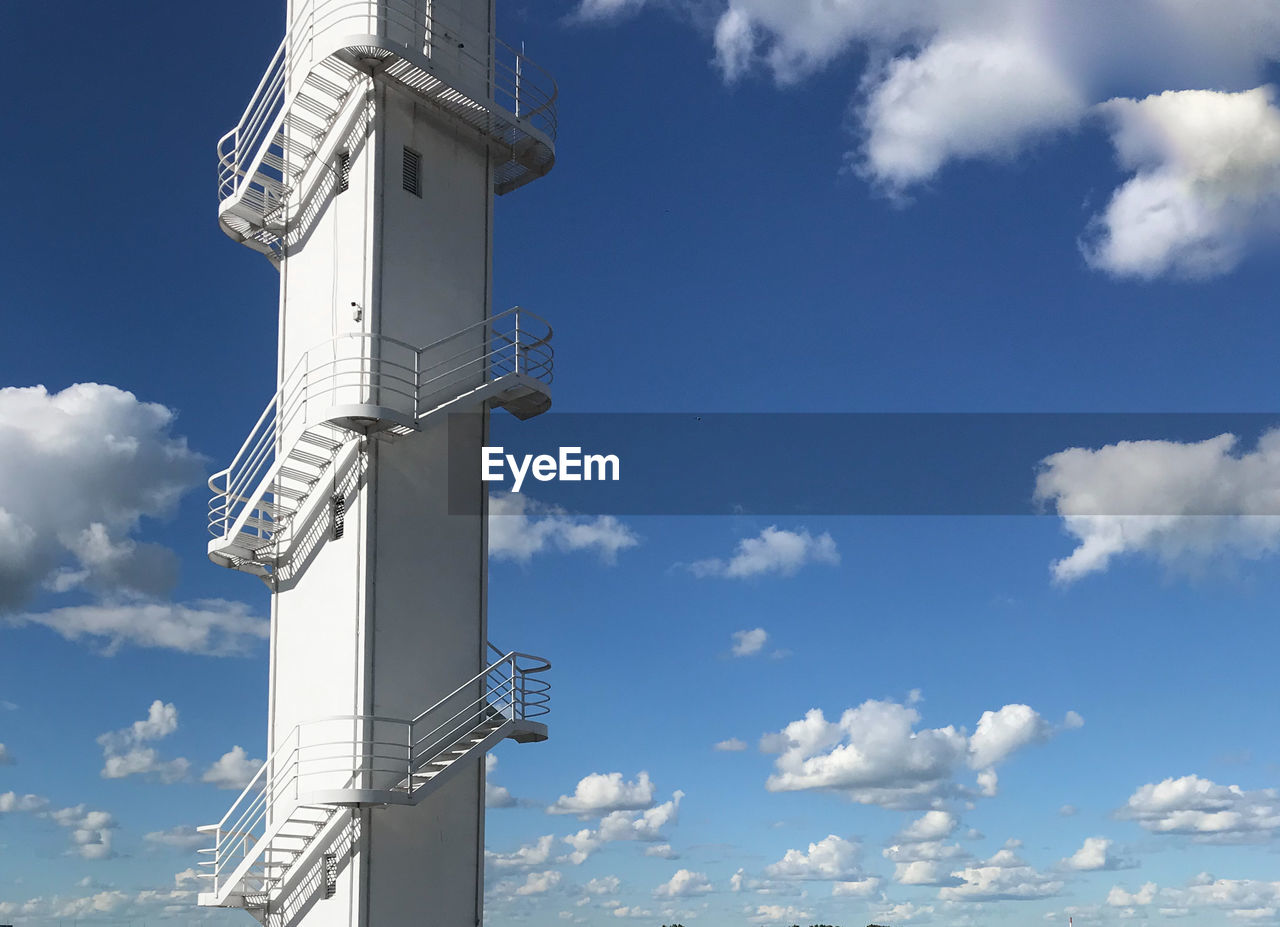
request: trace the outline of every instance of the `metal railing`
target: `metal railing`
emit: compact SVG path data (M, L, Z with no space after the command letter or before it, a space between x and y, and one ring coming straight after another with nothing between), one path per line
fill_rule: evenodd
M326 423L328 414L340 406L372 406L415 422L447 403L512 373L550 386L555 370L551 326L538 316L519 307L515 307L419 349L397 339L362 333L344 334L304 352L265 409L229 466L210 477L209 531L215 537L229 537L242 530L250 516L262 526L280 514L260 507L277 461L287 456L286 442L296 441L305 429Z
M470 739L483 731L493 732L508 721L531 721L549 713L550 683L538 676L551 668L549 660L518 652L508 652L418 716L408 720L374 716L334 716L301 723L288 733L218 824L200 830L213 835L215 846L200 851L211 858L200 863L215 895L228 888L232 879L246 892L268 892L288 875L270 856L272 836L288 821L296 809L312 793L351 790L380 793L384 801L396 795L401 803L410 803L413 795L430 777L474 748Z
M251 182L261 160L259 156L280 125L289 95L299 91L305 78L318 63L343 47L346 39L353 35L375 37L379 48L425 62L438 78L472 99L477 106L500 109L518 126L534 129L554 144L557 132L556 83L548 72L494 35L469 45L458 38L469 31L424 12L420 0L388 0L372 10L369 0L307 0L300 7L237 125L218 141L219 199L224 201L236 195L245 184Z

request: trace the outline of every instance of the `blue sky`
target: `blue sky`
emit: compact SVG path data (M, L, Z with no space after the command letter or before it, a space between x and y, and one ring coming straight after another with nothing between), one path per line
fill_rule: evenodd
M1232 444L1211 434L1080 449L1040 469L1043 517L560 516L522 498L496 531L490 603L493 639L555 662L552 740L497 749L489 827L489 923L982 924L1280 921L1280 819L1274 502L1280 458L1260 427ZM561 95L558 165L549 177L497 202L495 308L521 303L557 328L556 412L1270 412L1275 409L1275 234L1280 225L1280 109L1273 98L1280 15L1262 4L1144 0L1119 13L1110 4L739 0L499 0L500 30L556 75ZM206 562L203 475L226 464L272 392L277 272L216 229L213 142L235 121L279 38L282 16L236 0L211 11L82 6L71 29L35 4L5 11L8 86L0 167L9 179L0 242L6 336L0 357L0 922L245 922L243 913L191 909L191 826L218 820L265 742L265 590Z

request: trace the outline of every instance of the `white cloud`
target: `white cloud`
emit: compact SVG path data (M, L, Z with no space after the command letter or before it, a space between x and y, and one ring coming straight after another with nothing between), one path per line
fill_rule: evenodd
M670 845L664 843L646 847L644 851L645 856L670 860L678 859L679 855Z
M490 782L488 777L492 776L498 763L497 757L492 753L487 753L485 757L486 771L485 796L485 807L490 808L507 808L516 806L518 803L508 789Z
M1169 91L1140 100L1115 98L1099 107L1111 122L1118 160L1135 175L1116 191L1103 214L1096 217L1084 253L1091 264L1116 275L1148 279L1168 274L1199 279L1233 270L1258 236L1274 233L1280 226L1280 111L1274 105L1272 88L1261 87L1238 93L1197 90Z
M644 6L646 0L581 0L575 16L584 20L603 20L616 18L636 12Z
M939 899L946 901L972 901L1027 900L1054 896L1061 892L1065 882L1054 876L1039 872L1016 856L1012 849L1002 849L983 863L954 871L952 875L961 880L961 884L939 889Z
M11 617L7 622L16 626L31 624L46 626L71 642L86 639L101 645L107 654L113 654L126 645L148 648L159 648L212 656L242 655L269 636L269 622L252 614L245 604L220 600L202 600L187 605L172 603L101 604L65 607L42 613L29 613Z
M586 828L563 838L563 842L569 845L572 851L565 859L576 865L583 862L606 843L621 841L639 841L658 844L666 840L662 833L663 828L677 820L679 804L684 796L682 791L676 789L671 800L641 812L614 811L604 816L596 830Z
M221 757L204 772L201 781L212 784L221 789L242 790L248 786L263 764L262 759L250 759L244 749L236 744L232 749Z
M1025 746L1048 739L1051 732L1050 725L1036 712L1027 705L1010 703L996 712L986 711L982 714L975 731L970 740L970 765L979 769L990 768L1002 762L1015 751Z
M1136 864L1112 853L1113 840L1101 837L1090 837L1085 839L1080 849L1061 862L1064 867L1078 871L1106 871L1131 868Z
M741 752L746 750L748 746L745 742L737 738L732 738L718 742L714 745L714 749L721 752Z
M1116 907L1130 907L1150 905L1155 899L1158 888L1154 882L1147 882L1135 893L1130 893L1119 886L1114 886L1110 889L1106 901L1108 905Z
M771 791L818 789L840 791L856 802L901 808L928 807L940 799L963 791L952 779L962 767L976 768L1003 761L1021 746L1046 738L1050 730L1035 711L1023 705L1012 705L984 714L972 739L963 728L916 729L921 717L916 709L890 701L871 700L844 712L838 722L828 722L820 709L814 709L779 732L761 739L761 750L778 753L775 772L765 783Z
M858 864L858 848L856 844L836 835L829 835L818 842L809 844L807 853L796 849L788 849L782 859L766 867L765 874L773 879L788 881L805 881L812 880L849 882L862 880L864 876Z
M1270 922L1274 920L1280 910L1280 881L1242 880L1216 879L1206 873L1192 879L1185 889L1158 889L1152 884L1145 885L1134 898L1151 897L1153 903L1158 901L1160 913L1165 916L1182 916L1199 914L1204 922L1217 921L1223 914L1234 920ZM1117 902L1123 900L1123 895L1113 889Z
M611 875L590 879L583 887L583 891L592 896L612 895L617 893L621 885L620 878Z
M547 864L550 861L555 839L554 835L548 834L537 839L534 843L521 846L510 854L500 854L486 851L485 856L487 862L497 869L512 868L530 868Z
M1159 440L1125 441L1095 449L1071 448L1044 459L1036 484L1036 499L1052 504L1067 530L1079 543L1069 556L1051 565L1055 580L1069 582L1106 569L1114 557L1137 553L1149 555L1168 565L1205 560L1223 553L1255 558L1274 552L1280 543L1280 507L1280 429L1264 433L1253 451L1240 452L1236 436L1225 434L1199 442L1183 443Z
M744 657L758 654L763 648L768 638L767 632L762 628L736 631L732 633L733 645L730 653L736 657Z
M899 834L897 841L907 843L937 841L949 837L955 830L959 823L954 814L941 810L930 810L914 821Z
M1193 774L1176 779L1168 778L1159 783L1147 784L1137 789L1119 813L1123 817L1137 821L1144 829L1155 834L1187 835L1203 842L1248 842L1270 839L1280 830L1280 792L1274 789L1247 791L1235 785L1224 786Z
M634 782L625 782L620 771L607 774L591 773L579 781L572 796L563 795L547 809L550 814L572 814L584 817L600 815L614 811L638 810L650 808L654 801L654 786L647 772L641 771Z
M867 898L877 896L883 881L877 877L868 877L863 879L854 881L841 881L834 884L831 893L833 897L852 897Z
M159 404L141 402L132 394L103 384L77 384L52 395L43 387L0 389L0 485L4 502L0 509L0 613L21 608L43 584L57 588L85 587L101 594L166 594L176 578L176 556L166 549L137 542L131 537L144 517L164 517L172 514L181 495L199 482L205 467L202 458L187 447L186 439L171 436L174 413Z
M528 563L534 555L552 550L567 552L594 552L604 563L615 563L619 552L637 546L640 540L634 531L614 517L607 515L592 517L570 515L558 507L539 503L522 494L492 494L490 504L488 553L496 559Z
M144 841L156 847L164 847L185 852L192 852L210 845L210 837L200 833L193 826L185 825L175 827L168 830L150 832L144 835Z
M806 530L790 531L771 526L762 531L759 536L740 540L733 556L727 561L715 558L694 562L687 567L697 577L746 578L770 574L792 576L808 563L839 565L840 557L834 540L828 532L814 537Z
M1080 91L1041 48L1019 39L986 35L957 37L933 42L914 57L899 57L888 65L882 78L874 84L861 114L866 137L861 170L896 191L932 177L950 160L992 157L1010 159L1036 137L1075 125L1087 107Z
M12 791L0 794L0 814L9 813L30 813L42 811L50 804L46 798L33 794L20 795Z
M515 894L523 896L544 894L556 888L562 880L562 875L559 871L549 870L540 872L528 873L524 883L515 889Z
M176 731L178 726L178 712L175 705L157 699L150 705L147 718L132 723L129 727L100 735L96 741L103 748L104 765L100 773L103 778L115 779L138 775L169 784L186 779L191 765L184 757L162 762L156 749L145 744L163 739Z
M804 909L789 905L759 905L753 909L747 908L748 919L753 923L764 924L793 923L810 918L810 913Z
M1092 265L1110 273L1147 278L1162 274L1204 276L1229 270L1256 239L1280 228L1280 147L1277 114L1261 84L1280 44L1280 11L1261 0L1222 0L1211 5L1195 0L967 0L861 0L857 2L798 2L794 0L725 0L693 8L719 11L712 33L716 64L727 82L738 81L760 68L781 85L794 84L847 55L867 62L850 110L858 147L846 157L859 173L894 194L932 179L950 162L967 159L1008 160L1038 142L1087 124L1091 112L1108 117L1121 162L1133 174L1087 231L1084 252ZM641 0L581 0L580 15L604 20L641 6ZM1116 91L1136 98L1104 99ZM689 4L661 4L688 12Z
M49 817L59 826L69 830L72 844L72 852L87 860L103 860L115 855L111 846L112 831L117 825L112 815L106 812L88 809L85 804L49 812Z
M1059 815L1065 817L1075 816L1078 812L1078 808L1074 805L1070 804L1063 804L1059 810Z
M0 743L0 766L8 765L12 765L15 761L11 753L5 745L4 743Z
M680 869L672 876L670 880L654 889L653 893L655 897L688 897L711 892L713 888L705 874L685 869Z

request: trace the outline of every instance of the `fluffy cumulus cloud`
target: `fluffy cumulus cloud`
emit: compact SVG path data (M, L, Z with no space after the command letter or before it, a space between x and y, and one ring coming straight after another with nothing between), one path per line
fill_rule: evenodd
M1194 278L1216 276L1234 268L1257 238L1272 236L1280 227L1280 114L1272 87L1260 87L1237 93L1197 90L1168 91L1140 99L1115 99L1101 106L1111 125L1118 161L1134 175L1114 193L1104 212L1095 219L1084 246L1089 263L1115 274L1147 279L1168 274Z
M626 841L640 841L656 845L664 844L666 840L662 831L677 820L679 805L684 796L683 791L677 790L669 801L656 805L641 812L614 811L601 818L597 829L585 828L563 838L563 842L570 846L571 852L564 858L569 862L579 865L607 843Z
M740 540L733 555L727 560L714 558L697 561L687 567L697 577L747 578L764 575L792 576L808 563L839 565L840 557L835 541L828 532L815 536L805 530L791 531L770 526L757 536Z
M718 17L712 32L716 65L729 83L763 72L780 84L794 84L851 52L868 62L850 108L858 143L848 154L850 164L873 183L895 194L934 178L949 162L977 159L1004 161L1068 131L1108 125L1121 166L1132 174L1087 231L1083 250L1092 266L1113 274L1148 278L1162 274L1206 276L1229 270L1257 237L1272 234L1280 222L1278 117L1263 82L1280 46L1280 9L1257 0L1225 0L1211 5L1188 0L965 0L867 0L863 2L797 2L793 0L720 0L701 6ZM580 15L600 21L636 10L644 0L581 0Z
M883 856L895 864L893 879L897 884L940 886L960 884L960 880L950 874L956 862L969 856L959 845L946 843L946 839L954 833L959 823L955 815L949 812L935 809L927 812L904 828L895 838L895 843L883 850Z
M103 596L166 595L176 579L176 555L164 548L141 543L132 538L143 518L171 516L181 495L200 481L205 461L188 447L185 439L170 434L175 415L163 406L139 401L133 394L100 384L79 384L52 394L42 387L0 389L0 576L0 613L20 610L42 586L59 592L82 588Z
M168 784L186 779L190 769L189 761L181 757L170 760L162 760L156 748L149 745L170 735L178 729L178 712L175 705L157 699L150 705L147 717L123 729L102 734L96 740L103 750L104 764L100 774L104 778L116 779L137 775Z
M619 552L638 546L639 538L632 529L612 516L574 516L557 507L539 503L523 494L492 494L490 501L489 535L488 550L495 559L528 563L534 555L550 551L595 553L604 563L615 563Z
M810 843L806 852L790 848L779 861L766 867L766 875L770 878L785 881L806 881L811 880L853 882L861 881L864 877L858 863L859 850L857 844L835 835L829 835L816 843Z
M711 892L713 888L705 874L685 869L680 869L673 875L669 881L655 888L653 894L657 897L685 897L694 896Z
M620 771L606 774L592 773L580 780L571 796L563 795L547 809L550 814L573 814L582 817L596 816L616 811L641 810L653 807L655 787L647 772L642 771L633 782L627 782Z
M1198 562L1226 554L1255 558L1275 552L1280 542L1280 429L1264 433L1253 450L1241 450L1236 435L1225 434L1202 441L1185 443L1160 440L1124 441L1094 449L1070 447L1043 460L1036 484L1036 499L1052 507L1077 545L1070 555L1052 564L1052 575L1062 583L1105 570L1115 557L1140 553L1170 566Z
M714 746L714 750L722 752L741 752L746 750L748 746L747 743L737 738L732 738L718 742Z
M242 790L247 787L263 765L263 760L250 758L243 747L236 745L222 756L205 771L201 778L203 782L212 784L221 789Z
M978 770L980 794L990 794L994 786L991 769L1022 747L1048 738L1053 729L1029 706L1014 704L983 714L972 737L963 727L917 728L921 717L916 708L890 701L870 700L845 711L837 722L828 721L820 709L811 709L803 718L761 739L761 750L779 754L775 771L766 782L771 791L818 789L841 792L856 802L899 808L928 807L943 798L967 791L954 777L965 768Z
M1133 867L1136 864L1112 853L1113 841L1102 837L1090 837L1085 839L1080 849L1062 861L1063 867L1078 871L1090 871L1115 870Z
M1137 821L1142 827L1153 834L1190 836L1201 842L1253 842L1271 839L1280 829L1280 792L1274 789L1244 790L1236 785L1222 785L1194 775L1169 779L1139 787L1119 812L1120 816Z
M85 804L74 806L49 812L48 816L59 826L67 829L70 833L72 848L70 852L87 860L101 860L110 858L115 855L112 846L112 832L117 826L113 816L107 812L88 809Z
M1012 849L1006 848L997 852L988 860L955 871L951 874L961 881L959 885L945 886L939 890L939 898L945 901L976 902L1010 900L1030 900L1054 896L1061 892L1065 884L1060 878L1038 871L1019 858Z
M1012 158L1030 141L1050 131L1075 125L1087 107L1081 93L1051 58L1033 43L1003 36L967 36L937 40L914 57L905 56L892 60L872 89L861 113L867 140L862 152L862 171L895 192L932 177L950 160L988 157Z

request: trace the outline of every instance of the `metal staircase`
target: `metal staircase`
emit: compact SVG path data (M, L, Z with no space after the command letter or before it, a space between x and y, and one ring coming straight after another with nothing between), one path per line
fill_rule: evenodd
M353 821L352 809L415 805L503 739L526 743L547 740L547 727L539 719L549 712L549 683L538 675L551 668L548 660L510 651L411 721L374 716L350 716L321 719L296 726L285 738L219 823L198 828L213 837L215 846L202 850L201 875L211 886L199 895L200 905L246 908L264 923L285 905Z
M393 440L407 436L441 413L489 404L525 420L550 409L554 361L551 327L538 316L517 307L421 348L393 339L358 333L340 336L304 353L270 402L229 467L212 475L208 554L215 563L260 576L270 584L276 571L287 564L325 506L345 499L348 480L368 439Z
M494 36L472 36L463 25L425 12L421 0L382 0L373 11L366 0L307 0L297 5L292 23L237 125L218 142L220 220L224 232L279 264L293 240L301 237L309 205L334 182L343 169L340 161L343 145L354 136L366 109L370 81L384 80L412 94L443 117L472 132L490 153L495 193L504 194L546 174L554 166L557 123L555 82L543 69Z

